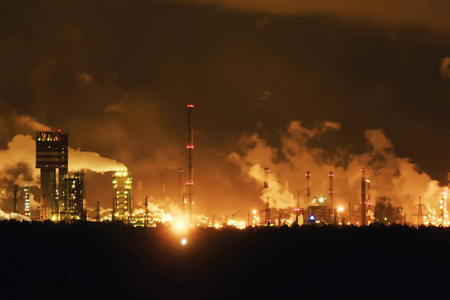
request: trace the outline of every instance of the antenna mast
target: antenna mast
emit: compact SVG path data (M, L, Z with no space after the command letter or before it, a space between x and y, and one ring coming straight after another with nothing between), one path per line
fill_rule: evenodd
M189 218L189 222L192 226L192 216L193 194L193 188L194 184L193 177L193 152L194 146L193 135L192 118L192 114L194 106L193 104L187 104L188 112L188 141L186 149L187 149L187 154L188 176L188 180L186 186L187 190L188 204Z

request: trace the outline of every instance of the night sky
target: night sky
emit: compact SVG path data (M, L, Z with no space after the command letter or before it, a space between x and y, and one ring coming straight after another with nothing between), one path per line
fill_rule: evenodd
M450 1L360 1L353 3L346 1L244 1L233 0L161 1L81 0L3 1L0 5L0 159L1 185L9 189L13 183L37 182L36 170L26 156L34 160L35 150L25 151L17 139L19 151L11 151L13 138L47 128L68 132L70 148L97 153L105 159L98 164L125 165L133 175L134 184L141 180L143 188L134 190L136 205L140 205L148 193L156 203L174 215L177 202L177 169L185 166L185 148L187 136L187 104L194 104L195 212L209 216L230 214L263 207L261 169L267 166L271 169L272 208L288 209L305 186L304 172L311 171L312 194L327 194L327 173L332 170L336 175L335 194L337 204L358 203L360 167L368 167L368 178L373 179L375 195L387 195L398 205L413 209L420 195L431 209L437 207L439 186L447 185L447 173L450 169L450 124L449 120L450 77ZM113 193L110 168L93 167L85 161L87 207L93 207L98 200L104 209L110 207ZM7 211L12 205L5 199L0 208Z

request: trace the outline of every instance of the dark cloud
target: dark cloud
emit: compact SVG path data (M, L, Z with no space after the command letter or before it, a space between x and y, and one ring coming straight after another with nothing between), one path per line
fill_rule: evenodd
M300 120L305 128L313 128L327 120L340 123L342 128L332 134L325 131L322 138L311 141L311 146L323 149L321 156L347 155L337 151L344 148L349 153L365 153L367 145L362 137L367 129L382 128L401 157L409 157L433 178L444 182L450 162L445 150L449 148L448 108L450 89L448 78L443 75L442 67L450 52L447 11L448 3L432 1L419 13L417 1L409 5L399 1L382 8L383 1L369 6L368 2L336 5L324 1L310 6L300 1L262 2L257 8L252 1L220 2L194 1L189 4L166 1L4 1L0 6L0 136L3 148L17 134L33 134L27 121L16 123L17 116L30 116L35 122L68 131L71 148L94 152L125 164L137 180L143 181L143 189L135 192L135 199L140 202L147 193L161 199L176 199L177 181L176 167L185 165L186 104L194 102L196 199L199 211L211 213L234 212L260 203L261 188L244 175L227 157L230 153L239 151L239 139L257 132L271 148L282 147L281 135L292 120ZM87 203L101 202L107 208L112 194L109 175L87 174Z
M440 30L450 30L450 22L447 16L450 11L450 5L447 1L439 0L434 0L425 2L420 0L383 0L377 1L363 0L357 1L335 0L319 0L315 1L295 0L280 0L276 1L266 0L250 0L246 1L232 0L191 0L189 2L254 13L257 12L263 12L288 16L292 16L304 14L333 14L348 18L360 20L368 20L379 23L386 24L418 24L428 26Z

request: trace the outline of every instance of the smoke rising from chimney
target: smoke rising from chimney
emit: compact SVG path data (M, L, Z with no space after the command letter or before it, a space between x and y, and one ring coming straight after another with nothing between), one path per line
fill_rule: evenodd
M433 180L425 173L420 171L417 165L413 163L407 158L400 158L395 155L392 142L387 138L381 129L366 130L364 136L370 150L361 154L350 153L345 149L336 149L336 153L332 154L328 153L322 148L310 146L309 142L314 138L321 138L323 143L328 142L320 135L326 130L333 129L337 130L341 127L338 123L325 122L312 129L302 126L301 122L292 121L281 137L282 144L277 148L269 146L264 139L257 134L250 134L243 137L240 144L242 155L235 152L228 155L229 161L239 166L242 173L253 179L262 186L264 179L263 166L267 166L271 171L269 178L269 189L262 190L261 197L262 202L269 196L271 208L283 209L296 206L294 194L297 189L304 190L306 186L305 172L310 171L314 176L311 180L311 196L327 196L328 188L328 172L334 172L334 200L335 206L341 205L345 207L348 202L359 204L360 182L360 171L363 166L367 168L366 176L373 184L372 196L374 200L378 196L385 196L391 198L397 206L403 207L408 215L414 213L414 205L420 195L432 208L437 206L441 189L437 181ZM306 206L306 199L305 195L301 199L301 205Z

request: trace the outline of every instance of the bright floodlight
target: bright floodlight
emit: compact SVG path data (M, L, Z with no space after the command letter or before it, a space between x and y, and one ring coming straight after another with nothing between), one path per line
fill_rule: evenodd
M187 243L187 239L185 238L184 238L181 240L181 244L184 245L188 244Z
M182 222L178 222L177 224L177 228L183 228L184 227L184 223Z

